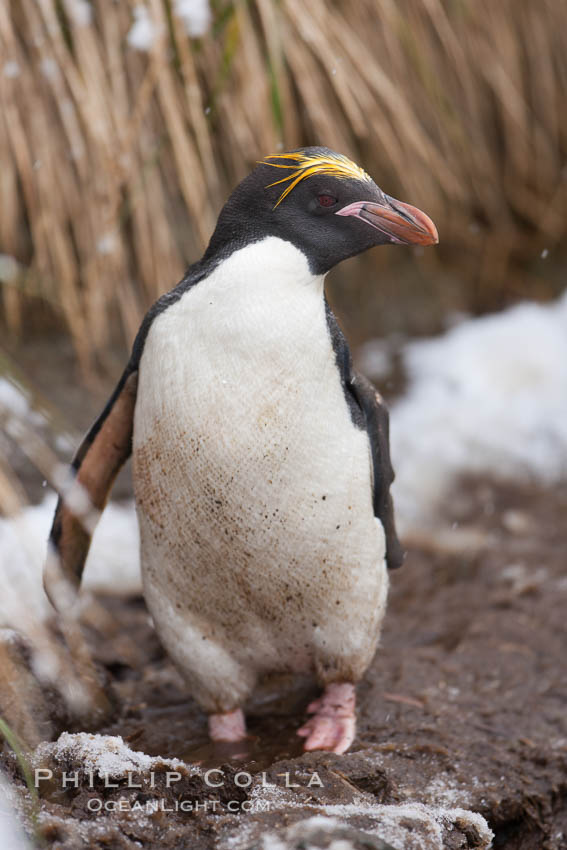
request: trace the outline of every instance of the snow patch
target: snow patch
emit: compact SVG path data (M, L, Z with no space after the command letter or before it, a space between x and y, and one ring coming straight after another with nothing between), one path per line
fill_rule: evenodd
M392 370L392 353L387 340L374 339L367 342L359 349L357 359L361 372L373 381L385 380Z
M52 493L40 505L28 507L15 516L0 519L0 578L4 583L4 590L0 597L0 626L13 626L27 632L26 627L45 619L51 609L43 590L42 574L47 554L47 542L56 504L56 496ZM138 527L133 502L126 505L110 504L104 514L104 518L97 527L86 567L83 586L88 590L135 594L141 592L139 561ZM2 425L1 442L4 434L11 436L21 446L28 444L36 451L35 444L28 431L44 428L48 423L45 416L33 407L28 392L16 382L0 377L0 421ZM89 529L94 529L100 514L92 505L87 493L73 477L67 464L60 463L49 471L55 487L65 495L66 502ZM67 444L70 439L62 434L57 444Z
M87 26L92 22L93 10L91 3L87 0L65 0L65 8L67 13L74 24L79 27Z
M401 521L407 526L434 512L458 473L487 473L498 479L527 479L531 476L550 484L567 476L567 299L566 295L549 305L522 303L499 314L465 321L438 338L410 343L405 349L404 359L410 382L407 395L393 406L391 418L392 453L397 476L393 491Z
M130 749L125 743L122 737L88 733L75 733L63 732L55 743L43 743L38 746L32 756L32 764L38 767L52 758L57 764L66 765L70 762L101 778L119 778L125 776L130 772L139 774L151 771L156 766L164 766L176 770L181 767L193 774L201 774L200 769L177 759L166 759Z
M363 836L376 836L396 847L402 847L406 850L444 850L444 832L454 829L473 828L478 836L477 848L487 850L493 838L493 834L482 815L459 808L445 808L430 806L419 803L406 803L398 805L384 805L370 803L361 805L353 804L319 805L310 804L309 808L323 812L303 819L282 830L266 831L262 824L257 824L261 834L253 835L253 830L248 830L245 837L237 832L227 837L222 844L223 850L239 850L250 845L250 839L260 839L259 847L263 850L292 850L300 839L306 846L321 846L321 841L332 839L332 844L324 844L337 850L345 850L352 845L351 839L359 841ZM328 838L322 839L321 833L326 833Z
M157 25L151 18L148 9L144 5L139 5L134 7L133 11L134 21L127 35L127 42L130 47L142 51L149 51L152 47L156 39L161 32L161 27Z
M211 12L208 0L174 0L173 9L173 14L177 17L182 20L187 34L193 37L202 37L208 30L211 23Z
M174 16L181 21L187 34L192 37L201 37L209 30L211 22L211 12L208 0L174 0L172 11ZM127 42L130 47L142 51L149 51L162 31L161 25L152 20L148 8L141 4L133 8L134 21L127 35Z
M456 787L450 783L443 777L439 776L428 783L423 793L425 799L438 805L446 806L467 805L470 801L470 791L465 788Z
M0 279L8 284L12 283L16 283L22 272L22 268L18 261L12 255L0 253Z
M102 255L108 255L113 253L118 248L118 236L115 230L104 234L97 240L96 247L97 252Z
M18 77L21 73L21 69L19 63L15 60L9 60L4 63L3 70L3 75L7 78L12 79Z
M30 845L27 840L20 822L18 801L13 788L3 774L0 774L0 846L5 850L30 850Z
M40 505L28 507L15 517L0 519L0 582L4 590L0 596L0 625L21 629L22 621L41 620L46 618L51 609L42 585L42 573L47 551L47 541L56 506L56 495L50 494ZM141 592L138 529L134 506L131 501L124 505L112 503L108 505L96 530L85 570L83 588L93 591L132 594Z
M0 413L5 411L19 418L28 418L30 411L30 405L25 392L21 387L11 380L10 381L0 377Z
M40 68L43 75L48 79L53 80L57 78L59 72L59 68L55 60L49 57L41 59Z

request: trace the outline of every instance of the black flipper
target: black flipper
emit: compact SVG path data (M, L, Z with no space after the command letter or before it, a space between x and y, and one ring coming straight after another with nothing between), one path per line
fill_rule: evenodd
M327 301L325 301L327 323L340 375L346 402L354 425L367 432L371 448L373 479L373 504L375 516L380 519L385 531L386 541L386 559L389 570L399 568L403 563L405 554L397 536L395 525L393 502L390 492L390 487L394 479L389 447L389 415L386 405L369 380L353 370L350 350L340 327Z
M62 577L75 587L79 585L98 514L104 509L113 483L118 472L131 453L132 445L133 419L137 389L138 371L129 364L104 409L83 440L71 464L71 469L74 477L64 496L59 499L50 535L50 556L56 555L58 568L52 571L53 558L49 556L44 575L44 585L50 599L57 607L55 582Z
M391 463L389 445L389 415L385 403L370 381L353 370L348 386L364 415L366 429L370 442L373 471L373 502L375 516L379 518L385 530L386 542L386 559L389 570L399 568L403 564L405 553L401 545L396 532L393 503L390 487L394 479L394 472Z

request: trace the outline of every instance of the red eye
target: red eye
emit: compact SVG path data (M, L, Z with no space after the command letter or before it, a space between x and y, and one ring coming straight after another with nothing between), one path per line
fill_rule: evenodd
M325 194L321 194L317 198L320 206L325 207L329 207L334 205L337 203L337 199L331 195Z

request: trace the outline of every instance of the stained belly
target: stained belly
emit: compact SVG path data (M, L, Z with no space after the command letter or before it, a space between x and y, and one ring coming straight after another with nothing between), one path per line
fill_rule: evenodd
M180 612L203 613L208 627L251 649L266 667L309 667L313 632L320 627L332 629L350 607L370 629L380 590L379 566L383 557L383 533L372 514L367 439L347 421L344 432L311 406L308 416L281 417L282 399L274 396L254 410L243 400L232 399L232 409L212 402L205 410L202 401L180 405L180 395L167 395L176 405L162 398L152 430L134 430L134 486L142 534L142 557L146 585L159 585L159 592L169 596Z

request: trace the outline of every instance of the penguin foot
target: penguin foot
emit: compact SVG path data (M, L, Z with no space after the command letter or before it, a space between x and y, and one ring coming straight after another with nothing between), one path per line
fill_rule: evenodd
M296 732L300 736L306 738L304 745L304 751L327 750L339 754L346 752L354 740L356 728L355 701L355 689L352 683L335 683L326 687L323 695L308 706L307 711L314 715Z
M211 714L208 719L209 735L212 741L234 742L243 741L246 737L246 728L244 714L241 708L222 714Z

